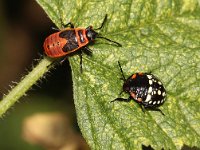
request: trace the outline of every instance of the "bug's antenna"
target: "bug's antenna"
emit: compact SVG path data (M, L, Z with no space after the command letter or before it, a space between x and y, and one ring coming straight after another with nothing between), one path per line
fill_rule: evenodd
M119 43L109 39L105 37L99 36L95 37L97 38L101 38L113 43L115 43L118 47L122 47L123 46ZM99 29L103 28L103 25L104 27L106 20L107 22L107 14L106 14L104 19L100 27L96 29L93 30L101 30Z
M120 62L118 60L118 64L121 72L122 73L123 81L126 81L122 68Z
M122 47L123 46L119 43L115 41L109 39L105 37L98 36L95 38L101 38L113 43L115 43L118 47Z
M93 30L99 30L104 26L106 21L107 21L107 14L106 14L104 19L100 27L96 29Z

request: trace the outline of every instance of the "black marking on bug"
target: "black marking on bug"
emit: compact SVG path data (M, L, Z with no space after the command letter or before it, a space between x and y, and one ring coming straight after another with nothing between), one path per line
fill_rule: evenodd
M80 42L83 43L85 42L85 40L83 36L83 30L79 30L78 33L78 34L80 38Z
M75 49L79 47L78 42L76 36L75 30L66 30L62 31L59 35L59 37L64 38L68 41L67 42L63 48L61 49L65 52L67 52Z

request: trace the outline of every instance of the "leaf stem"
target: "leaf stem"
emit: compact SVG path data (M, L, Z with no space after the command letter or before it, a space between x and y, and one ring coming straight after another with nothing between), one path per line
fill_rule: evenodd
M36 84L36 83L51 67L47 67L52 63L52 59L45 57L43 59L39 61L38 65L34 68L33 69L29 74L22 78L20 82L14 87L10 90L8 94L4 96L2 100L0 102L0 116L2 116L19 98L23 96L32 85Z

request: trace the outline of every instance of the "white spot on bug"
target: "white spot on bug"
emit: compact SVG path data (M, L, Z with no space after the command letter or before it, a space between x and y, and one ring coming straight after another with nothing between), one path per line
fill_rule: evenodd
M151 104L152 102L153 101L149 101L148 104Z
M153 92L152 91L152 87L149 87L148 92L149 93Z
M148 79L152 79L152 75L147 75Z
M163 85L162 84L159 80L158 83L159 85Z
M157 101L157 104L160 104L160 101Z
M159 89L158 91L158 95L161 95L161 91Z
M156 91L154 89L154 94L156 94Z
M146 98L145 102L147 102L151 100L151 95L149 93Z
M162 94L163 98L166 94L164 91Z
M153 81L151 80L149 80L149 84L152 85Z
M156 103L156 101L154 101L153 104L154 106Z

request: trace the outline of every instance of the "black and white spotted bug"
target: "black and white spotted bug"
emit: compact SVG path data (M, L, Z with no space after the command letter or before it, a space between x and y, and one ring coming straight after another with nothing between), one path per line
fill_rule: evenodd
M123 71L119 62L118 62L122 75L124 83L123 86L123 91L121 92L125 92L130 94L130 97L127 99L121 98L117 98L111 102L117 101L121 101L128 102L132 100L132 99L137 102L141 106L142 110L147 109L156 111L160 111L164 116L164 113L158 108L157 107L163 104L165 100L166 96L166 91L162 83L157 77L150 73L135 73L131 75L128 79L126 79L123 73Z

